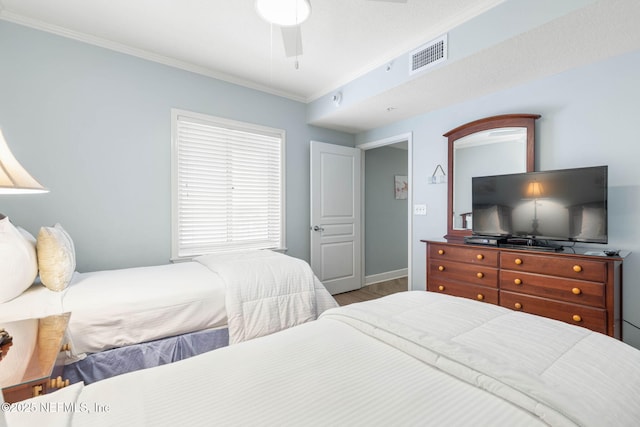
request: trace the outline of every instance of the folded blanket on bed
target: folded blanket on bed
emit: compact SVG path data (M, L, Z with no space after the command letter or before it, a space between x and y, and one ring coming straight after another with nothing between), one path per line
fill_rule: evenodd
M195 259L219 275L226 285L226 305L230 344L262 336L316 319L319 313L316 295L316 287L323 288L309 266L305 261L268 250L255 250L230 253L206 255Z

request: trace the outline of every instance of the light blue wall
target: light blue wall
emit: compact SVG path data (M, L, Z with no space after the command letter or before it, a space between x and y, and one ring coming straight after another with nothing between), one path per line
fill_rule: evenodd
M442 134L464 123L487 116L510 113L537 113L543 115L536 123L536 170L545 170L598 165L609 165L609 247L633 251L624 264L623 319L640 326L640 171L638 164L640 153L640 140L637 123L639 114L640 86L637 79L640 74L640 50L632 53L573 70L426 114L358 135L356 144L379 140L413 131L413 170L414 204L426 203L428 215L413 217L412 256L412 289L424 289L426 276L425 247L419 239L440 238L446 233L447 191L444 185L427 185L427 177L438 163L447 164L447 141ZM640 349L640 331L625 323L623 328L624 340Z
M309 260L309 143L310 139L350 146L354 145L354 136L306 125L306 105L279 97L10 23L0 20L0 125L14 154L30 173L52 191L45 195L0 197L0 211L35 234L41 226L60 222L70 233L76 244L78 270L83 271L167 263L170 256L170 162L171 108L178 108L286 130L287 243L290 255Z
M408 260L408 205L407 200L396 200L394 192L394 175L401 175L406 176L408 168L408 154L406 150L388 147L379 147L364 152L365 160L365 206L364 210L365 222L365 276L369 276L407 268Z

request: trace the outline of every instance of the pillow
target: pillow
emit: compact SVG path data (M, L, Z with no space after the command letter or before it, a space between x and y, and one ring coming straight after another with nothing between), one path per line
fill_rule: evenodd
M21 232L10 222L8 217L3 217L0 222L0 303L6 302L22 294L34 281L37 275L37 260L35 246L27 240Z
M33 246L35 252L36 249L36 245L37 241L36 239L30 232L23 228L19 226L16 227L23 237Z
M38 267L40 271L40 281L49 289L55 291L62 291L67 287L72 277L76 267L75 248L72 239L59 223L52 227L41 227L37 239L37 247Z

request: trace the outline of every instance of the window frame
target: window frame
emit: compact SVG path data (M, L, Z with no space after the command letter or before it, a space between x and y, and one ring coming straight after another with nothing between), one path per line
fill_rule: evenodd
M257 134L280 138L280 243L279 247L262 248L282 251L286 251L286 155L286 130L275 128L189 111L175 108L171 110L171 261L186 261L200 255L235 251L243 249L237 247L205 252L198 254L181 255L179 232L180 228L179 205L179 188L180 182L179 178L178 151L179 147L178 132L178 124L181 116L194 121L220 128Z

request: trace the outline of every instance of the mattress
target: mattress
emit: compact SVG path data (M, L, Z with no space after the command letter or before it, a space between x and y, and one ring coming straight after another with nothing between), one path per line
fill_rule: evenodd
M318 425L532 426L630 426L640 425L640 351L619 341L579 327L462 298L420 291L399 293L377 300L328 310L319 320L175 363L119 376L84 387L79 384L27 403L51 402L80 410L65 414L27 414L8 411L9 424L43 416L62 417L73 426L141 425L275 425L279 426ZM109 408L97 415L94 408Z
M63 291L62 310L72 313L68 329L75 354L94 353L109 349L226 325L225 294L225 285L216 274L196 261L165 265L83 273L76 273L69 287Z

